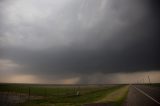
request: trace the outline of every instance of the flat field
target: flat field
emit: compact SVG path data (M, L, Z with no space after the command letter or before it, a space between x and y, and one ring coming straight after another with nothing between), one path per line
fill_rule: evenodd
M128 92L128 85L107 85L103 84L97 85L93 84L87 85L60 85L32 84L0 84L0 105L3 106L13 106L11 105L18 106L83 106L84 104L97 103L106 103L111 104L115 106L120 106L124 100Z

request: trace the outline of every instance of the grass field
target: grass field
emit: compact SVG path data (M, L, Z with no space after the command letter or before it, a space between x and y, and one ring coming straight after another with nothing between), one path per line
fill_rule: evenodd
M14 93L16 95L20 95L22 94L26 96L26 100L24 102L16 104L19 106L82 106L83 104L90 103L95 103L99 102L108 103L113 103L118 106L122 104L122 102L125 98L126 95L128 91L128 86L124 85L41 85L13 84L0 84L0 92L8 92L8 96L10 92ZM18 96L19 98L22 96Z
M160 87L160 83L151 83L153 84L148 84L155 87Z
M160 87L160 83L149 83L151 84L148 83L146 84L136 84L139 85L143 85L153 87Z

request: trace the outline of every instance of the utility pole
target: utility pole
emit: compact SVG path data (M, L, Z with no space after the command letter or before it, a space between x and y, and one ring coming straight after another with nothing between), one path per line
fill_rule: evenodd
M143 84L145 84L144 79L143 77Z
M148 74L149 85L150 84L151 84L150 78Z

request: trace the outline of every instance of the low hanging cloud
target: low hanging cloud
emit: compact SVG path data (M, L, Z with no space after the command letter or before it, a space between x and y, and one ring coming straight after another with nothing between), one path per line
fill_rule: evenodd
M59 80L59 83L65 82L78 83L93 83L85 78L87 80L82 81L84 75L98 75L97 73L108 75L108 74L125 73L143 72L155 70L159 72L160 57L159 56L159 36L160 32L159 27L159 2L158 0L150 1L152 0L119 0L54 0L0 0L0 60L7 65L6 60L18 65L22 67L14 70L14 74L21 76L25 75L37 78L42 78L47 82L47 80ZM0 72L2 76L5 73L1 67L5 67L0 65ZM92 82L98 82L98 79ZM75 82L71 81L75 78ZM108 81L113 82L109 78ZM102 79L106 77L104 75Z

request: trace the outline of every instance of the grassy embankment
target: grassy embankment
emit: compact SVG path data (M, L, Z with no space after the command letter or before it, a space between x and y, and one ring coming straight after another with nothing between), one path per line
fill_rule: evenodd
M127 85L128 86L124 86L108 94L104 97L101 99L95 102L99 103L103 103L101 102L106 103L111 103L116 106L120 106L124 101L128 93L129 86Z

